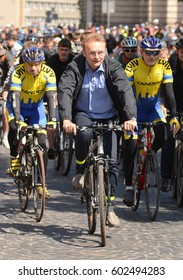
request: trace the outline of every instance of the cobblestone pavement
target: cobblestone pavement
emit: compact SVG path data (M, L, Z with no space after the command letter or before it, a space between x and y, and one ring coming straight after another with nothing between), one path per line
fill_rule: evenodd
M51 193L51 198L46 201L46 209L42 222L36 223L31 202L26 213L21 212L19 206L17 191L12 179L7 176L5 172L9 164L9 151L0 146L0 242L0 260L16 260L20 259L31 260L39 259L52 260L56 260L60 259L67 260L75 260L88 259L92 260L105 259L117 260L164 259L183 259L183 209L178 208L170 193L162 193L159 214L155 222L149 222L143 201L141 203L137 212L133 212L122 203L122 178L120 175L120 186L118 189L116 211L120 219L121 225L119 229L107 228L107 246L103 248L100 245L99 227L94 235L89 235L87 231L86 204L80 204L80 193L72 190L71 185L71 181L73 174L73 168L68 177L62 177L59 172L54 170L54 165L52 161L49 162L47 181L48 187Z

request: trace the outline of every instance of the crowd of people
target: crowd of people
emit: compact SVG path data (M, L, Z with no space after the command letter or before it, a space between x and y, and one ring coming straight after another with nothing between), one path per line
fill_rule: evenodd
M95 120L105 123L111 120L123 124L125 130L123 138L125 144L124 165L125 188L123 201L128 206L133 206L134 192L132 181L134 162L136 152L138 132L136 132L137 122L144 121L158 122L162 124L155 127L155 136L153 148L156 153L162 147L161 165L162 191L168 191L170 187L170 181L172 169L175 141L174 137L181 127L176 113L182 111L183 98L181 92L181 76L183 69L183 33L180 26L168 27L162 27L157 22L152 25L148 23L138 24L131 28L121 25L112 28L96 27L92 26L85 30L72 30L68 27L59 27L42 31L37 28L18 29L7 27L1 30L0 39L0 83L2 97L6 102L6 109L3 107L3 145L10 150L10 163L9 174L13 175L21 168L18 155L17 126L27 126L27 118L29 124L37 123L41 125L51 124L55 125L59 120L63 129L68 133L74 133L75 139L76 173L72 181L73 189L82 189L84 185L84 172L87 164L86 160L91 136L91 130L77 132L76 126L88 125ZM111 203L107 215L109 226L119 227L120 223L114 210L116 189L123 182L118 183L118 176L119 168L117 159L118 139L117 133L113 131L108 134L104 140L105 153L110 157L110 169ZM38 140L45 151L44 158L46 170L48 158L53 159L55 155L53 138L49 143L49 148L46 143L47 135L43 131ZM48 117L46 117L43 104L46 99L48 106ZM46 197L51 196L46 188ZM163 125L168 121L170 126Z

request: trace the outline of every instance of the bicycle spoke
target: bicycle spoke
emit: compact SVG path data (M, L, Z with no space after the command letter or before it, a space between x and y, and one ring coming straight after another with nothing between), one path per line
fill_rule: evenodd
M133 178L134 195L134 203L132 207L130 208L134 211L136 211L138 208L140 200L140 194L141 192L139 188L139 177L137 176Z
M16 181L17 183L18 192L20 205L21 210L25 212L28 206L29 197L30 191L30 176L31 178L30 169L30 156L26 151L24 148L20 153L19 155L20 159L20 173Z
M85 186L86 195L87 211L88 223L89 233L92 234L96 231L97 212L97 208L96 208L93 200L95 196L96 179L95 176L93 169L93 165L92 165L88 168L87 172L88 171L86 175Z
M72 134L68 134L64 132L63 133L63 149L60 153L60 168L62 175L67 176L70 170L72 161L73 151L73 136Z

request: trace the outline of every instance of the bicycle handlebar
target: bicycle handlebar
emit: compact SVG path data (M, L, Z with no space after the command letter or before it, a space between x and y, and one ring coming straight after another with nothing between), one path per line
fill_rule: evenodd
M32 130L32 132L37 131L40 129L42 129L46 130L46 126L41 125L37 124L33 124L35 125L30 125L24 126L18 125L17 134L17 140L21 139L20 134L20 132L27 132L27 130Z
M108 123L108 124L93 122L95 123L90 124L92 125L77 126L77 129L81 131L85 131L90 128L94 129L98 130L96 129L103 130L110 130L119 131L123 131L123 125L116 124L112 123Z

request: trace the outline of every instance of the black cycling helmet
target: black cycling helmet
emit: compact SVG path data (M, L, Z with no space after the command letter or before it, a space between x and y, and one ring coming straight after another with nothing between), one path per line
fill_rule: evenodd
M26 42L29 41L34 42L32 43L38 44L39 40L39 39L36 35L32 34L28 34L30 35L27 35L26 40L25 38Z
M162 44L159 38L156 37L151 35L152 36L148 36L143 39L142 40L140 44L141 49L152 50L150 49L156 50L160 50L162 48Z
M122 47L125 48L137 48L138 44L138 42L136 38L134 37L127 37L123 39L121 43Z
M22 54L22 58L23 62L40 62L44 60L45 60L45 58L43 50L39 48L32 46L34 47L25 48L27 49L23 50Z
M183 48L183 37L179 38L180 39L176 42L175 46L178 48Z

